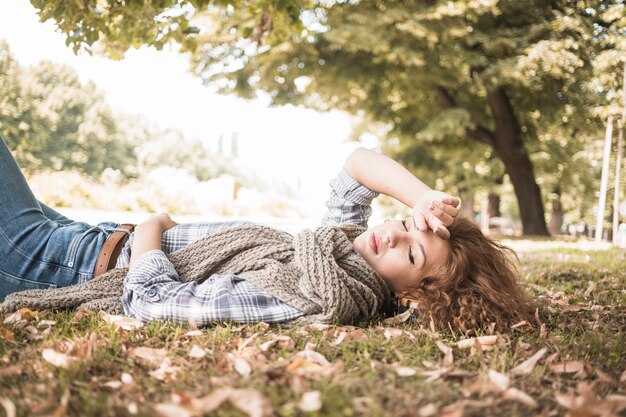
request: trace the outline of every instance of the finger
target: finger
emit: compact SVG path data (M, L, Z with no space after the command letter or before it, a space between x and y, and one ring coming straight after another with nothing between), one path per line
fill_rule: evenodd
M435 206L439 208L447 214L453 218L458 216L459 212L458 208L442 202L433 202Z
M458 207L460 205L460 201L458 198L452 197L444 197L441 201L446 204L450 205L454 207Z
M416 226L420 231L424 232L428 229L428 225L426 219L422 213L419 213L414 216L414 218L416 222Z
M429 208L432 215L438 219L444 226L448 226L452 224L454 222L454 218L447 213L436 204L434 203Z

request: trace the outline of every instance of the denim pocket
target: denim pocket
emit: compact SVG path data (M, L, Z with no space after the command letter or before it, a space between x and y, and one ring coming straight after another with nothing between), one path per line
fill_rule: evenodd
M56 288L58 285L51 283L34 281L24 278L20 278L2 271L0 271L0 303L8 295L15 292L31 289L41 289Z

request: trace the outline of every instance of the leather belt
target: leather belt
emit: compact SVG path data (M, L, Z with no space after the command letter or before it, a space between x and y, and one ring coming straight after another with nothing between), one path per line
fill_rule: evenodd
M118 230L110 234L101 249L97 259L94 271L94 278L114 268L122 248L129 235L133 232L135 225L131 224L123 224L118 227L125 230Z

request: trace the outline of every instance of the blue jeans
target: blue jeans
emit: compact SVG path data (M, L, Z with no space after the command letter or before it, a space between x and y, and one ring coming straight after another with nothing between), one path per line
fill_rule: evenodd
M72 221L36 199L2 137L0 137L0 302L9 294L20 290L63 287L91 280L98 254L107 237L119 224L110 222L102 223L95 226L86 223Z

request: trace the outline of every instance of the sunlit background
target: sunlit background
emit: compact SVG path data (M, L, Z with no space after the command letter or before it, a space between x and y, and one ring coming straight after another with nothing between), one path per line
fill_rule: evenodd
M82 53L77 56L65 44L65 37L56 31L52 22L40 23L33 7L26 1L0 2L0 38L6 41L14 58L23 66L33 66L45 60L67 65L74 69L83 83L92 80L114 112L143 116L160 128L178 130L188 139L198 139L211 151L233 161L236 166L259 180L259 191L240 189L235 203L226 201L232 196L235 179L227 176L198 188L180 187L186 182L168 170L157 178L163 189L180 193L197 193L199 189L206 191L207 209L186 218L204 218L208 215L240 216L255 218L272 217L302 221L313 225L323 215L329 180L337 173L349 152L359 144L351 139L352 119L347 114L337 111L323 113L293 106L270 107L264 98L248 101L235 97L215 94L188 71L188 57L172 51L158 51L147 47L129 51L123 60L117 61ZM104 220L96 218L105 214L92 210L66 208L62 211L89 221ZM118 213L125 208L108 205L114 219L137 221L149 208L134 214ZM39 197L44 198L52 179L33 178L32 185ZM375 149L377 142L371 138L365 145ZM68 182L64 176L58 185L61 189ZM70 201L61 201L62 206L72 205ZM171 211L177 207L162 207Z

